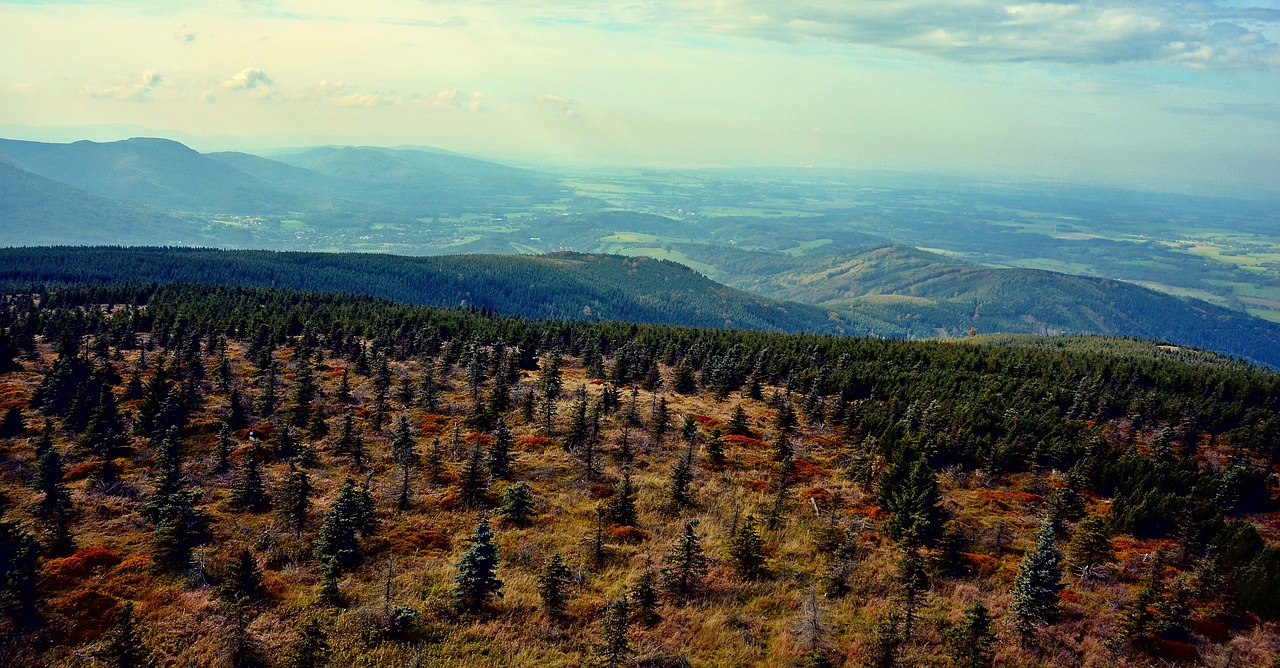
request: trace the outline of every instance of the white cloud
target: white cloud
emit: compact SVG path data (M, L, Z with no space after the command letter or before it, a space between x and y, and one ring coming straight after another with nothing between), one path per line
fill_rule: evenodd
M33 88L32 84L24 82L18 82L20 83L15 83L8 86L7 90L12 93L18 93L23 94L31 92Z
M257 68L245 68L224 83L224 87L230 90L241 91L246 91L258 97L267 97L271 95L274 82L265 72Z
M184 24L175 31L173 35L174 39L184 44L189 44L195 41L198 36L198 32L189 26Z
M1151 62L1220 69L1250 68L1269 69L1280 66L1280 46L1271 40L1280 21L1280 10L1220 7L1214 2L1178 4L1154 0L1098 0L1010 3L1005 0L792 0L782 3L765 0L695 0L667 6L672 10L670 22L701 30L787 42L819 40L897 48L963 61L1019 62L1032 61L1084 64Z
M536 100L540 103L559 103L564 101L563 97L559 95L551 93L548 93L537 96Z
M213 104L217 102L216 93L212 90L204 90L199 97L199 102L207 104Z
M482 111L483 107L483 104L486 94L482 92L475 92L471 94L470 99L466 107L468 111L474 113Z
M137 82L129 85L104 86L106 87L88 85L84 89L85 94L93 98L140 102L149 101L151 91L164 82L162 75L152 70L145 70L141 74Z

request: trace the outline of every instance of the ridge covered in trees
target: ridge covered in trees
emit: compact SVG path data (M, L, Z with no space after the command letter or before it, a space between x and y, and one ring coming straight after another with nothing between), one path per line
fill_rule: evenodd
M573 320L539 321L332 294L177 283L165 285L82 285L10 293L0 304L0 601L3 665L471 665L1142 666L1157 662L1270 666L1280 655L1280 566L1275 479L1280 454L1280 375L1225 358L1175 352L1123 341L1081 340L1062 346L902 341Z

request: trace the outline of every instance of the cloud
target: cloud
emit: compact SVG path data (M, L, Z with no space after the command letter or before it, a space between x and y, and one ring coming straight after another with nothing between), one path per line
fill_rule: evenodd
M435 28L447 28L460 27L469 25L470 20L467 16L455 15L444 19L437 20L417 18L395 17L383 17L378 21L385 24L414 27Z
M564 101L563 97L559 95L551 93L548 93L537 96L536 101L540 103L560 103Z
M1213 2L1178 4L1154 0L1084 0L1077 2L1009 2L1001 0L792 0L782 3L765 0L694 0L675 11L673 20L694 29L785 42L815 40L896 48L955 60L979 62L1051 62L1077 64L1108 64L1128 62L1157 62L1197 68L1280 68L1280 47L1266 36L1280 21L1280 10L1225 7Z
M331 82L322 80L318 87L321 95L327 104L335 106L368 108L399 105L402 100L397 96L380 93L367 93L356 90L343 81Z
M246 68L224 82L224 88L234 91L245 91L256 97L267 98L272 95L274 82L265 72L257 68Z
M477 113L483 110L483 104L486 94L482 92L473 92L466 107L467 111L474 113Z
M163 76L153 70L145 70L141 74L137 82L133 84L102 87L89 85L84 88L84 93L90 97L101 99L112 99L124 101L143 102L150 100L150 94L152 90L163 83Z
M204 90L199 97L199 102L207 104L215 104L217 100L216 93L212 90Z
M1205 107L1192 107L1174 106L1164 107L1165 111L1181 114L1203 116L1229 116L1248 117L1270 122L1280 123L1280 104L1270 103L1216 103Z
M31 92L33 88L32 84L24 82L18 82L20 83L15 83L8 86L7 90L12 93L25 94Z
M175 31L173 35L174 39L184 44L189 44L195 41L198 36L198 32L189 26L185 24Z

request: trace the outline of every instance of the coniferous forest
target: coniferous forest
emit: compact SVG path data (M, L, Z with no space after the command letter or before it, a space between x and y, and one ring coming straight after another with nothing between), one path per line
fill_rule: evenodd
M374 298L258 288L94 284L13 292L0 305L0 665L9 666L934 666L1272 666L1280 662L1280 526L1275 487L1280 448L1280 375L1242 362L1139 342L1088 338L1036 342L915 342L603 322L516 319L467 310L408 306Z

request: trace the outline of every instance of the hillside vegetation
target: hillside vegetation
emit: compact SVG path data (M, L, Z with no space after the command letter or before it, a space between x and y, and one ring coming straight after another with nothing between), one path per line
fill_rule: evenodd
M0 596L3 666L129 665L148 657L160 665L777 666L1022 666L1273 665L1280 656L1280 556L1275 481L1280 440L1280 376L1239 362L1126 340L1119 356L1105 339L914 342L581 321L531 321L458 310L407 306L373 298L226 286L85 285L7 295L0 310L0 464Z
M163 248L0 248L0 283L19 289L34 284L58 285L91 282L197 282L264 287L279 287L370 295L418 305L465 306L532 318L565 319L601 319L697 326L731 327L777 331L810 331L834 333L859 330L825 310L799 304L774 301L720 285L679 264L646 258L560 253L543 256L482 255L409 257L374 254L334 254Z

